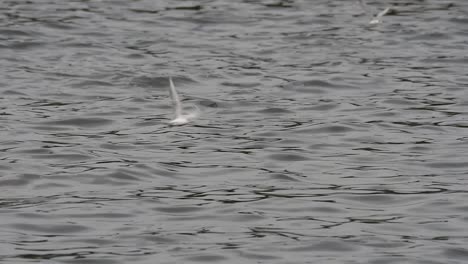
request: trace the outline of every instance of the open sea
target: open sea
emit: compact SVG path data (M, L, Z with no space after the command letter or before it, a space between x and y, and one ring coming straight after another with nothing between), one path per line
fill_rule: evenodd
M468 2L464 0L324 0L73 0L0 0L0 264L105 264L252 263L285 264L463 264L468 262ZM184 126L169 126L173 112L168 91L171 76L186 109L197 105L202 114ZM390 6L390 12L377 24L368 24L374 15Z

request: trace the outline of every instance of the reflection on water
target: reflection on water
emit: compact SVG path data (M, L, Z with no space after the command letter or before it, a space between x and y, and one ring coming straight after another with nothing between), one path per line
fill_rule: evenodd
M467 4L460 0L451 2L398 0L391 3L392 10L379 25L368 26L369 18L357 1L250 1L232 2L223 0L186 2L160 1L90 1L64 2L1 1L0 6L0 66L4 74L0 82L0 170L0 214L0 263L240 263L464 263L468 257L466 218L467 130L466 67ZM184 104L195 104L201 107L201 117L184 126L168 126L173 113L168 95L168 76L173 76ZM384 10L389 3L371 1L366 4L374 10Z

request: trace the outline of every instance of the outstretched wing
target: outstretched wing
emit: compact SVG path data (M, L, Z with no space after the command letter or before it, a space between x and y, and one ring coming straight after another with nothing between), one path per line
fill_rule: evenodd
M176 118L180 117L182 113L182 108L180 100L174 85L171 77L169 77L170 89L170 94L172 101L175 117Z

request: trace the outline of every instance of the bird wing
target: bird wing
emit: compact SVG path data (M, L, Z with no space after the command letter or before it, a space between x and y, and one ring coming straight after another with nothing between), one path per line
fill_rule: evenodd
M390 12L391 9L388 7L386 8L382 11L377 14L375 18L378 19L382 18L383 16Z
M172 101L174 111L175 115L175 118L180 117L182 113L182 108L180 100L174 85L171 77L169 77L170 89L170 94Z

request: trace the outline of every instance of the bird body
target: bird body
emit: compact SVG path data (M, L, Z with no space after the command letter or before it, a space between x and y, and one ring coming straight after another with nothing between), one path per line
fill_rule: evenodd
M183 125L189 122L190 121L186 118L182 117L178 117L174 119L170 121L169 120L169 124L174 125Z

